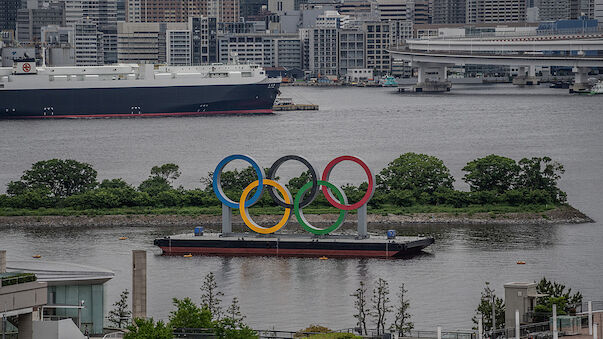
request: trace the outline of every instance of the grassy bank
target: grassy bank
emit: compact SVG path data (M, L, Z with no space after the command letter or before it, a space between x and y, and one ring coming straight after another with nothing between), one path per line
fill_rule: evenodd
M12 208L0 208L0 216L8 217L13 216L88 216L111 215L179 215L188 216L221 215L221 207L216 206L204 207L187 206L189 207L129 207L102 209L77 209L69 207L63 208L44 208L34 209ZM535 204L518 206L504 205L472 205L459 208L447 205L415 205L408 207L401 207L390 205L381 206L377 208L369 208L368 213L378 215L406 215L430 213L443 213L455 215L470 215L481 213L501 214L518 213L538 214L559 208L566 205L556 205L548 204L544 205ZM258 207L249 209L252 215L282 215L283 209L279 207ZM303 210L305 214L339 214L339 209L319 207L315 208L308 207ZM238 215L239 211L234 209L233 213Z

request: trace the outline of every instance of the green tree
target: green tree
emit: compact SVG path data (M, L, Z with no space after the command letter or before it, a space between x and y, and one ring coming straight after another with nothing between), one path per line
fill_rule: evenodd
M126 288L120 295L120 299L113 304L114 310L109 311L108 320L114 327L119 328L123 328L129 324L131 319L131 312L129 309L128 300L129 296L129 292Z
M567 288L564 284L548 280L544 276L538 283L536 288L538 293L546 295L545 297L539 297L536 301L535 311L543 313L552 313L552 304L557 304L557 310L560 315L574 313L577 305L582 303L583 297L579 291L572 294L572 288Z
M232 300L232 302L225 312L225 317L230 319L238 323L242 324L245 318L245 316L241 313L238 299L239 298L235 297Z
M548 321L552 315L553 309L553 305L557 305L557 315L567 315L570 308L567 298L563 296L559 297L539 297L539 303L534 307L534 311L533 322L541 322Z
M395 318L390 328L391 331L395 331L399 337L403 337L407 334L410 334L414 327L414 323L410 321L411 315L408 311L410 307L410 303L406 297L407 290L405 289L404 284L401 284L397 296L397 303L395 306Z
M175 311L170 312L169 321L169 326L174 329L181 328L211 328L212 324L212 315L208 308L201 308L193 303L190 298L187 297L183 299L173 298L173 304L176 309Z
M492 154L483 158L479 158L468 163L462 170L468 173L464 176L463 180L468 183L472 191L491 191L504 192L513 189L517 182L520 169L519 165L512 159Z
M181 174L180 170L178 165L172 163L169 163L158 166L153 166L151 170L151 177L159 177L164 179L169 182L171 182L179 178Z
M221 301L220 297L225 296L219 289L213 273L212 271L205 276L202 286L200 288L202 292L201 301L202 306L210 311L213 316L215 320L220 320L222 311L221 306Z
M238 299L234 297L230 306L227 308L223 318L214 322L214 333L218 338L239 339L253 339L258 338L257 332L248 327L244 322L245 316L241 313Z
M229 171L222 171L220 178L221 185L224 192L230 191L234 191L241 192L252 182L258 180L257 175L253 167L249 166L241 170L236 169ZM213 180L213 172L209 172L207 177L201 179L201 182L205 185L207 190L212 190ZM269 169L264 169L264 174L265 176Z
M375 285L371 299L372 305L371 315L377 328L377 334L385 334L385 326L387 315L392 309L390 305L389 290L389 283L380 277L375 283Z
M565 202L568 195L557 187L558 181L565 170L562 164L554 161L549 157L545 156L546 157L534 157L530 159L524 158L519 161L519 165L521 170L518 180L518 186L532 191L537 190L543 190L549 193L554 200L561 202Z
M91 165L73 160L51 159L52 160L40 161L32 165L32 168L24 172L20 181L8 183L8 193L12 195L16 195L32 189L48 189L53 197L63 198L69 196L85 192L94 188L97 186L97 171L93 169Z
M536 288L538 293L543 294L554 297L565 297L569 303L574 304L578 304L582 302L583 298L582 294L579 292L572 294L572 288L567 288L564 284L548 280L544 276L538 283Z
M354 297L354 302L355 312L354 316L357 321L357 327L360 329L361 333L368 334L367 330L366 321L368 313L369 313L367 301L367 289L364 283L361 280L359 288L350 296Z
M254 339L259 338L257 332L250 328L246 325L235 321L229 318L224 318L214 322L214 333L218 338L231 339Z
M485 282L485 287L481 294L480 304L478 306L476 310L476 315L472 319L473 323L477 325L480 318L482 319L484 331L491 331L493 327L492 320L492 303L494 299L494 305L496 324L496 329L503 329L505 326L505 305L503 300L494 294L494 290L490 289L489 282Z
M127 183L122 179L121 178L117 178L115 179L105 179L99 184L99 188L102 189L130 189L133 187Z
M124 335L124 339L173 339L173 333L171 328L167 326L161 321L159 321L156 324L152 318L147 319L135 318L132 324L127 327L129 332Z
M139 191L147 193L151 196L155 196L162 192L172 190L172 186L167 179L161 177L153 176L143 181L138 187Z
M440 159L429 155L412 153L406 153L391 162L377 175L376 180L379 189L386 193L394 191L412 191L417 198L423 192L430 194L439 189L451 189L454 179L450 174L449 170Z

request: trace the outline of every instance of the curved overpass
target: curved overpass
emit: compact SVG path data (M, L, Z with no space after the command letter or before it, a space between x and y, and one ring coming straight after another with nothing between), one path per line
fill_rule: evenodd
M399 59L413 63L435 63L447 65L480 64L478 65L507 65L530 66L554 66L577 67L603 67L603 56L599 57L583 56L561 56L530 54L485 54L454 52L434 51L430 52L420 51L398 50L390 50L391 55Z
M586 56L584 51L603 51L603 35L583 37L578 39L544 36L484 39L413 39L407 40L404 49L393 49L389 51L393 58L401 59L410 63L412 67L418 68L418 82L415 87L415 91L441 91L450 89L450 84L447 80L446 66L471 64L484 65L508 65L519 66L520 74L514 81L520 84L531 84L538 83L535 73L536 66L559 66L572 67L576 75L574 84L573 91L582 91L588 89L588 73L591 67L603 67L603 56ZM563 51L573 55L552 55L550 51ZM529 72L525 75L527 67Z

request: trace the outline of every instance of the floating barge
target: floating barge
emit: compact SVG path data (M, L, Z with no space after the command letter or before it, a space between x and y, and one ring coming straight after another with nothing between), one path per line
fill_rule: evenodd
M164 255L185 255L189 254L208 255L251 256L286 256L309 257L348 257L399 258L417 253L435 242L433 237L397 237L373 236L362 238L352 235L333 235L311 236L303 234L277 234L265 235L246 233L233 233L229 234L209 233L198 235L192 233L157 239L153 243L162 249Z

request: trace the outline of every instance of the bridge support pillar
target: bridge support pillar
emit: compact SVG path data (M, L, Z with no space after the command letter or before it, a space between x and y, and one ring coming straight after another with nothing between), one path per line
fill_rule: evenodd
M513 84L521 86L540 85L540 79L536 77L536 67L533 65L527 66L529 67L524 66L520 66L518 71L518 75L513 79ZM526 73L526 68L528 69Z
M450 91L451 86L447 79L447 72L446 65L433 63L413 63L413 66L418 68L418 78L417 83L414 87L414 92L443 92Z
M591 87L588 82L588 73L591 69L587 67L573 67L573 71L575 75L574 85L570 89L570 93L575 93L586 92L590 91Z

